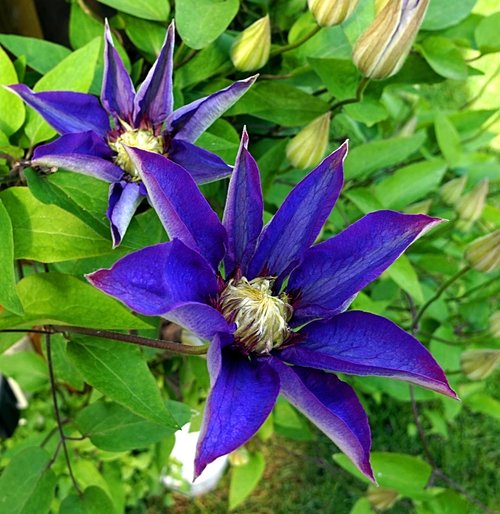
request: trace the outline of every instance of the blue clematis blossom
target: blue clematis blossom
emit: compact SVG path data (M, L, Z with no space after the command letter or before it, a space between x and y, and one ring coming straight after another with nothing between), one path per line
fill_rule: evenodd
M251 438L269 416L279 392L323 431L354 463L360 471L373 480L370 459L371 435L367 417L353 389L332 373L385 376L406 381L455 398L442 370L424 346L388 319L366 312L346 310L358 292L390 266L410 244L441 220L424 215L404 214L386 210L368 214L336 236L320 244L313 244L340 194L343 183L343 162L348 148L345 143L295 186L269 223L263 227L263 201L258 167L247 149L248 136L244 133L230 184L222 223L203 197L192 178L181 166L133 147L128 150L145 184L151 201L172 240L125 256L109 269L98 270L87 277L92 284L141 314L162 316L211 341L207 357L211 381L194 468L197 477L209 462L238 448Z
M138 206L146 194L138 173L123 146L128 145L164 155L187 169L197 183L206 183L228 176L233 170L218 156L193 144L204 131L245 93L255 80L256 76L241 80L209 96L197 100L173 111L173 53L175 37L174 22L169 25L163 46L155 63L136 92L134 86L114 45L107 21L105 30L104 71L100 101L93 95L67 91L52 91L35 93L22 83L8 86L62 135L59 139L36 148L31 163L36 166L59 168L90 175L110 183L108 216L114 246L119 245Z

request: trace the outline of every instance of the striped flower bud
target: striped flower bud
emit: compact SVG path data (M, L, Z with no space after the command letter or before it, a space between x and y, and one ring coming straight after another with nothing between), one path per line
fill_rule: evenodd
M288 159L293 166L300 169L304 169L314 166L320 162L324 155L328 145L330 124L330 111L314 120L300 131L296 136L291 139L287 146L286 153Z
M464 373L470 380L483 380L492 374L500 362L500 350L488 349L484 349L480 350L472 350L464 352L461 356L461 366Z
M330 27L341 23L350 16L358 4L358 0L308 0L308 4L309 10L316 20L319 26L324 27Z
M234 43L231 50L231 59L234 65L238 70L245 71L250 71L259 69L265 65L269 59L271 43L271 39L270 20L268 14L266 16L256 21L241 33Z
M490 332L493 336L494 338L499 339L500 339L500 311L497 311L491 315L490 320Z
M500 229L499 229L490 234L475 240L467 247L465 254L466 257L471 266L477 270L486 273L495 271L500 268Z
M440 195L443 201L448 205L456 205L461 197L467 181L467 177L465 175L454 179L446 183L441 187L440 191Z
M486 179L477 184L475 188L461 198L461 200L457 203L456 208L460 219L456 226L463 230L469 230L473 223L481 217L485 204L488 191L488 180Z
M357 42L353 52L353 61L360 71L367 77L374 79L385 79L397 73L402 66L408 54L425 15L429 0L390 0L375 18L373 22L361 36Z

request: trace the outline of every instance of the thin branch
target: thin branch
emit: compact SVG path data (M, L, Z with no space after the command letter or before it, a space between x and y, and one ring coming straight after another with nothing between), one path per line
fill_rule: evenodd
M310 39L320 31L321 27L317 24L312 30L296 41L287 45L274 49L271 53L271 58L281 54L292 50L299 47Z
M370 79L364 76L358 85L356 92L355 97L339 101L332 104L331 107L332 114L334 113L342 107L349 104L356 103L362 101L364 92L370 81Z
M52 398L58 430L60 435L60 439L64 452L66 462L69 474L76 491L81 496L82 493L76 481L72 468L66 443L66 440L64 432L57 399L55 379L53 365L51 347L51 333L46 333L46 345L47 359Z

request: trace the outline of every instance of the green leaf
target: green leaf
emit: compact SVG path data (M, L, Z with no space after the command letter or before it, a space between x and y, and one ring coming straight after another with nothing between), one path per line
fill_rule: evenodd
M167 28L164 24L160 24L138 18L131 16L124 15L123 17L125 21L125 30L127 35L135 46L152 57L156 58L159 54L164 41Z
M206 47L221 35L229 25L237 13L239 8L239 0L176 0L176 19L177 29L184 43L191 48L196 49L200 49Z
M135 346L104 339L75 337L69 346L68 351L69 356L73 361L88 383L100 391L104 395L126 407L136 414L168 428L178 428L178 423L166 409L155 381L139 348Z
M79 496L75 494L71 494L64 499L60 506L59 514L116 514L116 511L111 500L104 490L97 486L93 485L86 488L83 495Z
M44 74L48 72L64 59L70 55L71 51L67 48L58 44L40 39L16 35L6 34L0 34L0 43L8 50L17 57L25 56L26 60L26 64L40 74Z
M409 259L405 255L401 255L386 271L390 278L395 281L398 286L412 296L417 304L422 304L424 300L422 291L418 276Z
M8 212L0 200L0 274L2 278L0 281L0 304L6 309L16 314L23 315L23 309L20 301L17 295L16 288L16 278L14 268L14 252L13 233L11 221Z
M421 147L425 140L425 133L419 133L409 137L401 137L383 140L373 141L354 148L349 152L345 162L345 169L346 179L360 178L364 178L376 171L380 171L384 168L390 167L400 163L412 155Z
M26 187L13 187L1 192L0 197L12 221L14 244L14 255L16 259L31 259L43 262L55 262L86 257L90 257L110 253L110 242L73 215L54 205L49 205L39 202Z
M54 493L56 482L56 477L52 470L48 467L51 457L45 450L37 447L29 447L15 455L4 470L0 480L0 512L11 514L44 514L49 511Z
M365 97L362 101L347 105L344 107L344 111L353 119L363 123L369 127L371 127L377 123L388 118L389 114L383 104L377 100Z
M29 351L23 351L7 355L6 354L0 355L0 372L3 374L16 380L24 391L32 393L45 388L48 384L48 371L46 363L42 357L36 353Z
M273 418L277 431L283 435L292 439L302 441L306 441L311 440L312 437L309 429L305 421L288 402L284 398L279 397L273 411Z
M14 66L4 50L0 46L0 112L2 113L0 117L0 130L9 136L18 130L23 124L25 117L25 109L22 100L12 93L1 87L3 85L18 84L18 78Z
M319 98L310 95L294 87L278 83L274 81L264 81L256 84L239 100L237 104L228 111L228 115L250 114L259 118L285 126L301 126L306 124L329 110L328 104Z
M432 470L431 466L419 458L404 454L381 452L371 452L371 462L375 477L380 486L396 490L402 495L417 499L420 497L426 497L424 489L429 479ZM333 459L343 468L364 482L369 483L369 480L357 470L347 456L343 454L334 454Z
M466 499L453 490L449 489L439 494L436 498L424 504L434 514L469 514L474 511L472 505L468 503Z
M34 91L62 90L68 91L87 92L91 86L95 71L97 62L101 47L101 38L97 38L88 44L72 53L46 74L34 85ZM56 131L49 126L38 113L29 108L25 131L30 141L31 147L56 135Z
M98 20L87 14L83 11L77 2L73 2L71 6L69 28L69 38L71 46L76 49L80 48L98 37L103 37L104 27Z
M500 12L497 12L488 16L481 20L481 21L477 26L474 34L476 43L479 49L483 54L488 53L494 53L500 51L500 40L498 32L500 24Z
M67 384L76 390L81 391L84 389L84 381L82 376L67 355L67 349L68 343L61 334L54 334L52 337L52 357L55 376L59 382Z
M148 329L150 325L131 314L129 310L121 304L92 286L72 276L54 272L30 275L22 279L17 286L18 294L24 308L25 316L21 317L3 313L0 317L0 328L14 327L19 325L28 326L35 324L59 324L83 326L99 329Z
M433 36L425 39L419 47L424 57L435 72L444 77L456 80L465 80L468 75L468 69L459 49L455 46L453 42L446 38L437 36Z
M245 465L233 467L231 471L231 479L229 491L229 509L232 510L241 504L252 492L256 487L262 476L265 469L265 462L264 455L260 452L249 454L249 460Z
M374 512L371 507L370 500L369 502L368 498L364 497L357 500L350 512L349 514L374 514Z
M122 12L148 20L161 21L167 21L169 16L170 8L168 0L97 0L101 3L114 8Z
M338 100L343 100L355 97L357 88L361 77L360 73L351 60L331 59L322 59L310 58L308 61L330 93Z
M467 407L474 412L488 415L500 421L500 402L496 399L485 393L480 392L470 396L466 396L462 399Z
M435 117L434 123L437 141L442 153L450 166L455 167L460 162L462 154L462 145L458 132L449 118L442 113L438 113Z
M434 31L439 30L456 25L461 21L467 17L476 3L476 0L461 0L452 4L450 4L449 0L432 0L430 4L422 25L422 29Z
M380 202L384 208L401 209L435 191L439 185L446 171L446 163L441 159L434 159L432 160L420 162L401 168L375 185L374 191L376 197Z
M119 404L107 402L101 399L88 406L79 413L75 420L75 424L82 434L88 436L94 445L101 449L116 452L145 448L173 434L175 430L171 428L148 420L135 414Z
M362 213L366 214L373 211L379 210L383 208L381 204L378 200L368 188L360 187L348 190L345 195Z

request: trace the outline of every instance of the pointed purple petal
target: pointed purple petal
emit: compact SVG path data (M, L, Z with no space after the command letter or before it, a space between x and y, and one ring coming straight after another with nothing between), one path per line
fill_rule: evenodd
M38 147L35 151L31 163L35 166L62 168L75 172L92 176L105 181L112 182L119 181L124 174L123 170L112 162L112 151L95 132L90 131L85 133L65 134L52 142Z
M345 142L340 148L329 156L316 168L307 175L290 193L272 219L264 228L257 244L257 248L249 266L248 279L260 275L284 276L299 264L304 254L313 243L330 213L340 193L343 182L343 162L348 149Z
M256 242L261 232L263 224L263 201L259 171L256 162L247 150L248 142L248 134L244 128L239 150L229 186L223 220L228 235L227 250L225 258L225 269L227 277L234 271L235 267L239 267L244 276L246 273L246 268L250 258L255 250Z
M193 301L194 302L185 302L174 305L163 317L189 330L202 339L210 340L214 337L216 333L227 333L231 332L231 328L226 321L222 314L213 307L207 304Z
M195 301L204 302L217 293L217 281L213 271L205 260L178 240L174 240L170 242L151 246L129 254L116 262L110 269L102 269L85 276L90 283L107 294L116 298L133 310L146 315L162 315L180 302L187 301Z
M101 93L101 100L103 105L108 112L131 124L133 114L135 91L132 81L124 65L122 60L113 44L111 32L106 19L105 28L104 72Z
M144 197L139 184L132 182L121 181L111 184L109 192L108 203L108 207L106 215L110 222L111 233L113 242L113 248L116 248L120 243L139 205Z
M173 112L167 121L168 132L174 135L175 139L181 139L191 142L195 142L198 137L217 119L237 101L252 86L258 76L256 75L246 79L238 81L223 89L206 97L197 100Z
M306 252L302 264L291 274L287 290L293 300L295 327L313 319L330 317L346 309L357 293L376 278L394 262L412 242L442 220L423 215L403 214L391 211L376 211L365 216L336 236L315 246Z
M168 151L168 155L169 159L186 169L193 178L197 184L203 184L215 181L229 176L232 172L232 168L224 162L221 158L205 149L196 146L186 141L173 139L171 142Z
M127 146L127 150L147 189L149 198L167 232L171 238L179 238L184 244L203 255L216 269L224 254L226 234L224 229L217 216L199 190L190 174L180 166L161 155L148 152Z
M10 85L9 88L25 101L28 105L37 111L56 131L62 134L92 131L104 138L110 127L108 114L101 106L97 98L89 94L65 91L49 91L36 93L23 84Z
M220 362L215 356L209 361L209 370L214 384L208 398L205 409L195 462L195 477L199 476L206 466L218 457L232 452L248 441L257 431L267 418L275 403L279 390L279 380L277 374L265 359L255 359L251 361L227 347L222 352L222 358ZM218 347L213 347L212 352L216 351ZM217 344L215 340L212 344Z
M371 439L369 423L363 408L352 388L333 375L320 371L287 366L278 359L273 359L272 364L278 373L281 385L281 392L286 399L307 417L335 443L353 462L360 471L373 481L375 481L369 460L370 456Z
M350 311L326 320L313 322L301 329L300 333L303 337L303 341L280 352L280 358L292 364L348 374L386 376L416 384L452 397L457 397L449 386L444 373L427 349L416 339L389 320L373 314L359 311Z
M172 85L173 55L175 35L175 27L173 21L168 28L167 33L160 54L138 90L134 102L134 117L137 127L143 119L149 121L154 125L161 125L173 111L173 89Z

